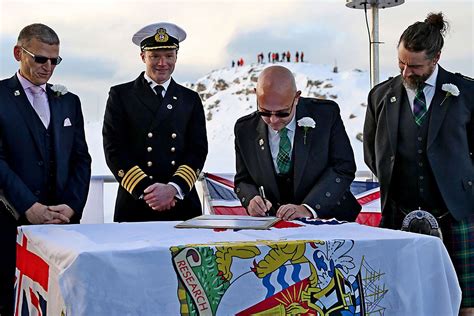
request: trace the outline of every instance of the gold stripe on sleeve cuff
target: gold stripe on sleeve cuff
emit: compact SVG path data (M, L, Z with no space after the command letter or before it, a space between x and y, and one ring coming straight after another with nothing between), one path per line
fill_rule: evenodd
M133 189L140 180L146 177L146 175L138 166L134 166L126 173L121 182L121 184L128 192L132 193Z
M185 180L188 185L190 189L192 188L197 179L197 177L196 173L192 168L187 165L181 165L177 170L174 175L179 176Z
M132 193L135 187L142 179L146 178L146 174L143 173L143 174L132 183L131 182L130 189L128 191L130 192L128 193Z
M186 165L181 165L178 169L178 171L182 171L188 174L191 178L193 183L197 180L197 176L194 170L190 167Z
M184 179L187 184L188 184L189 188L192 188L193 184L193 183L187 174L182 173L184 172L178 171L174 174L174 175L178 176Z

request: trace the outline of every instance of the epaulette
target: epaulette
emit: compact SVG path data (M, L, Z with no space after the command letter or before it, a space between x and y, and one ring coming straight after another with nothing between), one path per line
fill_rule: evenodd
M474 78L469 77L460 73L455 73L455 75L459 76L464 79L469 81L474 82Z

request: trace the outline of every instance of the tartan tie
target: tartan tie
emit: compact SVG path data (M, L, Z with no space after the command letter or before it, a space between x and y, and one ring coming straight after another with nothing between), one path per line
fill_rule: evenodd
M427 110L425 95L423 91L424 85L421 85L416 91L416 93L414 101L413 112L416 124L419 126L421 126L424 120Z
M155 90L157 97L159 101L159 105L161 105L163 101L163 96L162 92L164 89L164 87L160 85L158 85L153 88Z
M280 140L279 143L279 151L277 157L277 164L280 174L288 174L290 170L291 164L291 144L290 140L288 136L288 129L285 127L279 131Z

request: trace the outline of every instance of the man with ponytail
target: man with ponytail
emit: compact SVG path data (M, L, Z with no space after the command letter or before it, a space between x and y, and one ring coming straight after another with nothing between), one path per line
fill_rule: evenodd
M421 210L426 212L416 212L435 218L442 233L444 243L450 255L457 273L462 292L461 315L474 315L474 221L474 83L473 79L446 71L439 64L448 24L441 13L430 13L425 21L412 24L401 35L398 45L398 60L400 75L379 84L370 91L364 129L364 160L380 181L382 204L382 228L401 229L404 218L412 211Z

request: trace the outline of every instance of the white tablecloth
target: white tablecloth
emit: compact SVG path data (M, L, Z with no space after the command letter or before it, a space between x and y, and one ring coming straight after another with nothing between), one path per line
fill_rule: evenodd
M32 316L40 308L49 315L59 315L63 311L68 315L175 315L184 314L219 315L267 313L274 315L316 312L329 315L331 311L343 311L349 315L383 314L388 315L457 315L461 298L461 293L453 266L441 241L432 237L359 225L354 223L335 225L311 225L299 223L303 227L266 230L217 231L206 229L175 229L176 222L142 223L24 226L19 228L18 243L19 254L17 266L17 310L27 309Z

